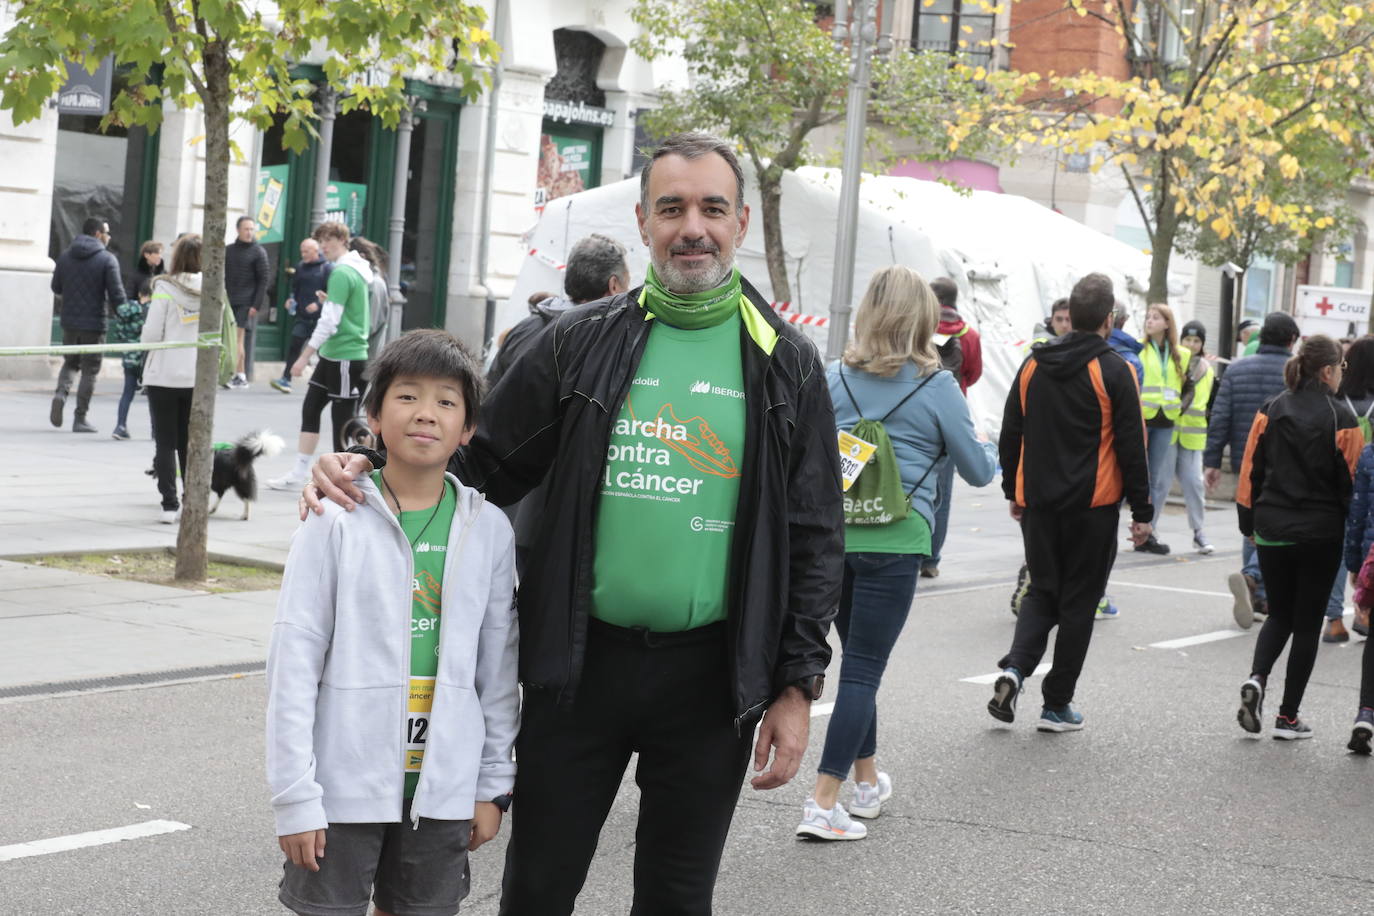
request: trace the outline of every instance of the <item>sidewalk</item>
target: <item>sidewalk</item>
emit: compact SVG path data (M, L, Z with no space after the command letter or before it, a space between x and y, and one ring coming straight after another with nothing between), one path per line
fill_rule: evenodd
M265 656L277 592L263 591L219 595L66 572L0 559L0 697L5 688L187 669L260 668ZM153 460L145 399L138 395L130 409L131 441L111 439L119 387L101 379L88 418L101 432L80 435L70 432L72 397L62 430L48 423L51 381L0 381L0 427L10 430L0 482L0 558L58 553L174 547L178 527L159 523L160 505L155 483L144 472ZM208 549L213 554L271 564L282 564L297 524L296 493L268 490L266 479L284 474L294 459L302 393L284 396L265 385L272 372L261 366L253 389L217 392L214 437L229 441L255 429L269 427L287 443L282 455L256 463L260 494L250 521L240 521L241 504L231 492L209 522Z

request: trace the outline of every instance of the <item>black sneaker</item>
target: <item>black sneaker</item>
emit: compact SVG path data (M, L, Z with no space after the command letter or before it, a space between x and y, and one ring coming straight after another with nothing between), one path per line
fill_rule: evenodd
M994 696L988 703L988 711L995 718L1008 724L1014 721L1016 703L1022 684L1022 678L1018 669L1009 667L1003 670L994 683Z
M1157 540L1157 538L1152 534L1145 542L1134 547L1135 552L1143 552L1161 555L1166 555L1170 553L1170 548L1165 544Z
M1241 704L1237 714L1238 722L1245 731L1252 734L1258 734L1261 730L1262 708L1264 693L1264 685L1255 677L1251 677L1241 687Z
M1018 573L1016 585L1010 600L1010 608L1013 615L1018 617L1021 605L1029 589L1030 581L1028 565L1022 564Z
M65 403L65 399L59 396L53 396L50 407L50 421L51 425L57 428L61 428L63 424L63 415Z
M1364 707L1359 710L1347 748L1353 752L1363 755L1371 755L1371 743L1374 739L1374 709Z
M94 433L98 431L94 426L88 423L85 418L75 418L72 427L72 431L76 433Z
M1311 738L1313 733L1310 728L1297 717L1289 718L1281 715L1276 718L1272 736L1275 740L1297 740Z

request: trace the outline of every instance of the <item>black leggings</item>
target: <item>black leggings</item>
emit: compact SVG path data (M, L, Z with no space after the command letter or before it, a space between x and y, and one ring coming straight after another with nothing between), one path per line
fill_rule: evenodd
M178 468L184 481L189 434L189 425L193 392L193 388L168 387L148 385L146 389L155 442L154 470L163 510L176 510L179 506L177 484Z
M308 385L302 404L301 432L319 434L321 427L321 416L327 403L330 408L334 452L344 451L343 436L344 427L355 414L357 399L331 397L324 388L314 385Z
M1294 544L1282 547L1257 546L1258 558L1267 594L1269 615L1257 637L1251 673L1267 677L1291 637L1285 685L1279 715L1296 717L1315 662L1327 603L1342 556L1343 544L1339 541Z

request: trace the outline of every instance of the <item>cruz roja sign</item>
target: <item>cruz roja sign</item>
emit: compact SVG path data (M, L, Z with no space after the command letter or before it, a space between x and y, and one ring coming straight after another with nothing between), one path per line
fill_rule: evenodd
M68 76L57 96L57 107L59 114L104 116L110 109L113 68L113 56L109 55L100 61L93 72L88 72L79 61L67 61Z
M1357 337L1367 333L1369 326L1372 293L1368 290L1312 286L1298 286L1296 292L1296 317L1303 335L1325 334L1336 338Z

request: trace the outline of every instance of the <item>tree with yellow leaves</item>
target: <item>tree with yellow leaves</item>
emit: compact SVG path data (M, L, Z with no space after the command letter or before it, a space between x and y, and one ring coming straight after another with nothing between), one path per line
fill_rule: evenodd
M1092 73L964 72L985 82L988 93L962 111L950 131L949 152L958 151L968 139L994 134L1014 151L1039 144L1092 155L1092 168L1118 167L1149 231L1152 253L1149 301L1166 301L1169 260L1176 246L1207 238L1226 243L1244 226L1253 238L1263 220L1280 235L1303 241L1334 226L1338 217L1327 211L1332 198L1303 201L1290 192L1310 169L1320 170L1320 187L1343 187L1370 168L1370 138L1374 136L1374 106L1370 105L1374 56L1374 12L1342 0L1187 0L1067 0L1071 14L1095 18L1118 34L1129 73L1120 77Z

